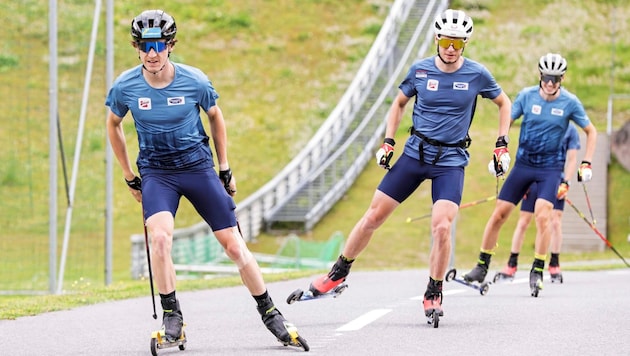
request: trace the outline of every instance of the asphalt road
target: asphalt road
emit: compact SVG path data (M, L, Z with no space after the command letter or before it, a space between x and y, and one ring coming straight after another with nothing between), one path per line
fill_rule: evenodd
M294 289L307 287L309 279L270 283L268 288L278 307L289 320L298 326L300 333L308 342L311 355L523 355L630 355L630 268L606 271L584 272L564 271L564 284L546 283L538 298L531 297L525 272L518 272L513 282L492 285L484 297L475 290L454 282L444 283L444 314L437 329L427 323L422 311L422 297L428 278L427 270L375 272L353 272L348 280L348 289L339 297L286 304L286 298ZM0 321L0 355L150 355L150 331L160 328L160 320L153 320L150 298L146 297L76 308L72 310L48 313L36 316ZM160 355L287 355L302 353L301 349L281 346L264 327L255 309L255 304L245 288L241 286L179 294L187 329L188 344L185 351L172 348L158 351Z

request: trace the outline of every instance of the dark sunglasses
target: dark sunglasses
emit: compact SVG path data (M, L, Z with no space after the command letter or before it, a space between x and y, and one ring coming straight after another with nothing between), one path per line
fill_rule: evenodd
M549 82L550 81L554 84L556 84L562 80L562 76L560 75L541 75L541 81L545 83Z
M165 50L167 46L166 42L154 41L140 41L142 42L138 42L138 48L142 51L146 53L150 52L151 48L152 49L157 53L159 53Z

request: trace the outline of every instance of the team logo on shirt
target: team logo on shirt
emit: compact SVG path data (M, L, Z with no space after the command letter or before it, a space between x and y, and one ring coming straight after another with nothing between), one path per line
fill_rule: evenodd
M138 108L141 110L151 110L152 106L151 105L151 99L149 98L138 98Z
M427 71L425 70L416 70L415 75L416 78L427 78Z
M456 90L468 90L469 86L469 84L468 83L460 82L454 82L453 85L453 89Z
M167 102L168 106L177 105L184 105L185 103L185 97L181 96L183 97L172 97L167 99Z
M551 113L552 115L557 116L563 116L564 112L562 109L554 108L552 108Z
M438 91L439 81L434 79L431 79L427 81L427 87L426 89L430 91Z
M541 114L542 109L540 105L533 105L532 108L531 112L534 114L539 115Z

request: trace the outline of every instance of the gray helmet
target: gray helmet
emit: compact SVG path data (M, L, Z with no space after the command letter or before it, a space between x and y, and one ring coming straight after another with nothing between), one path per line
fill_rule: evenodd
M143 39L164 39L168 42L174 39L177 29L174 18L162 10L146 10L133 19L131 25L131 35L134 41L138 42Z
M567 69L567 61L559 54L552 53L548 53L539 58L538 68L541 74L546 75L564 75Z
M473 22L471 17L467 16L464 11L448 9L435 17L434 26L434 31L437 36L445 36L457 38L463 38L467 39L470 38L473 32Z

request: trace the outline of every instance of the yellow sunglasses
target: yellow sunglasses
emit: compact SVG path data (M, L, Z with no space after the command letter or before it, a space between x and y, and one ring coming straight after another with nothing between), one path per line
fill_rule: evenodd
M459 50L465 47L466 40L462 39L455 39L443 38L439 38L438 41L438 45L443 48L447 49L452 45L455 50Z

